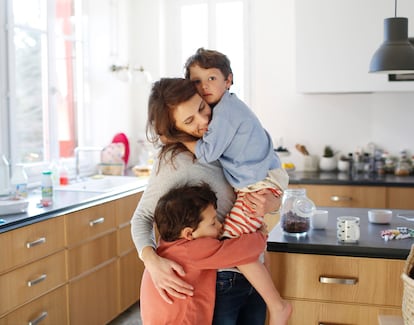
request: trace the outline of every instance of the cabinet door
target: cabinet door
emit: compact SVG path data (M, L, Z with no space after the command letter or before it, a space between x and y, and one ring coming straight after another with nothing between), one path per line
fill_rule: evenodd
M414 188L406 188L391 187L387 188L387 208L392 209L414 209L414 202L413 198L414 194Z
M348 257L305 254L282 253L270 252L271 270L273 279L280 292L284 297L337 302L382 305L400 307L402 302L403 288L401 277L405 261L401 260Z
M339 304L328 302L304 301L300 301L290 300L293 306L293 311L291 319L289 321L289 325L303 325L318 324L347 325L351 324L360 325L378 324L378 315L396 315L401 316L401 309L399 308L386 307L361 305Z
M119 227L119 225L129 224L133 214L143 193L144 192L140 192L123 198L115 201L116 207L116 223Z
M121 311L123 311L134 303L139 300L140 292L140 288L142 276L144 269L144 264L139 258L136 251L134 250L129 253L125 255L120 257L119 261L120 265L120 297Z
M358 186L345 186L323 185L294 185L293 187L298 187L305 188L307 192L307 196L318 206L344 207L361 208L386 208L386 187Z
M89 273L69 283L70 324L101 325L107 323L118 315L119 311L119 297L117 289L117 264L115 259L114 261L103 266L91 273Z
M297 85L298 91L306 93L343 92L401 91L414 91L414 86L412 82L388 82L388 75L369 73L369 64L374 53L383 41L384 37L383 22L385 18L394 17L394 2L387 0L336 0L296 0L295 5L296 40L296 59ZM409 36L414 36L414 2L409 0L398 2L398 16L409 18Z

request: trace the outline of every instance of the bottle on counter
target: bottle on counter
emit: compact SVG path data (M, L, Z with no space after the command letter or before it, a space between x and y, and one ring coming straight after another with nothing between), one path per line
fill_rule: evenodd
M62 163L60 164L59 173L59 184L62 185L68 185L69 183L68 169L64 163Z
M0 196L4 195L8 195L10 191L10 166L8 161L4 155L0 155Z
M52 172L50 171L45 171L42 173L41 182L41 197L42 195L41 202L44 207L45 207L49 206L53 204L53 185Z
M28 177L22 164L16 164L13 169L12 173L12 177L10 181L11 187L11 193L13 197L18 198L27 198L28 194Z

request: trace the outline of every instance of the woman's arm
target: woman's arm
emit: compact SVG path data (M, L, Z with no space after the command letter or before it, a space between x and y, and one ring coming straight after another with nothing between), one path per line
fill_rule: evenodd
M156 205L160 197L165 194L168 190L176 186L181 182L185 183L187 178L184 172L190 167L174 169L170 164L163 164L157 174L154 170L149 179L148 184L135 211L131 221L131 232L133 240L140 257L143 261L150 274L155 286L166 302L173 303L168 295L180 298L184 298L188 295L192 296L192 286L187 283L177 275L179 275L185 278L185 273L181 266L173 261L159 257L154 250L156 246L154 236L153 222L154 224L153 214ZM192 162L191 157L189 157L189 162Z

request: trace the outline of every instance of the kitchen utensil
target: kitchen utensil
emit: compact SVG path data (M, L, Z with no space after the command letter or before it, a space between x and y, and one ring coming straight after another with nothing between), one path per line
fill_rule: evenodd
M397 217L408 221L414 221L414 217L410 217L399 215L397 215Z
M306 156L310 155L309 154L309 153L304 145L298 144L296 144L295 147L299 152Z

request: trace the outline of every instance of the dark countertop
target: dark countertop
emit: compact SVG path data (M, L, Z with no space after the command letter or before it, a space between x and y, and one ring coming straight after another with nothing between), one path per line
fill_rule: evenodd
M414 187L414 175L406 176L395 176L391 174L380 175L374 174L360 173L353 175L341 172L301 172L289 172L290 184L303 184L326 185L353 185L378 186L401 187Z
M29 203L27 211L23 213L7 215L0 215L1 222L0 225L0 234L4 232L56 217L100 204L127 196L136 193L141 192L145 189L145 185L140 187L126 189L122 191L111 191L103 193L93 192L71 191L54 191L53 205L49 207L39 207L38 204L41 198L40 189L35 190L29 194Z
M390 224L371 224L368 220L368 209L350 208L318 207L318 209L324 209L329 211L329 219L327 228L322 230L312 230L311 228L306 237L298 238L290 236L284 235L279 223L269 234L267 250L271 252L282 252L327 255L332 255L377 258L402 259L406 259L410 251L411 245L414 244L414 238L386 241L380 237L381 230L394 229L400 226L404 226L410 228L414 228L414 222L404 220L396 217L399 214L414 217L414 210L393 210L393 218ZM360 232L361 234L359 242L355 244L346 244L338 243L336 237L336 218L340 216L356 216L360 217Z

